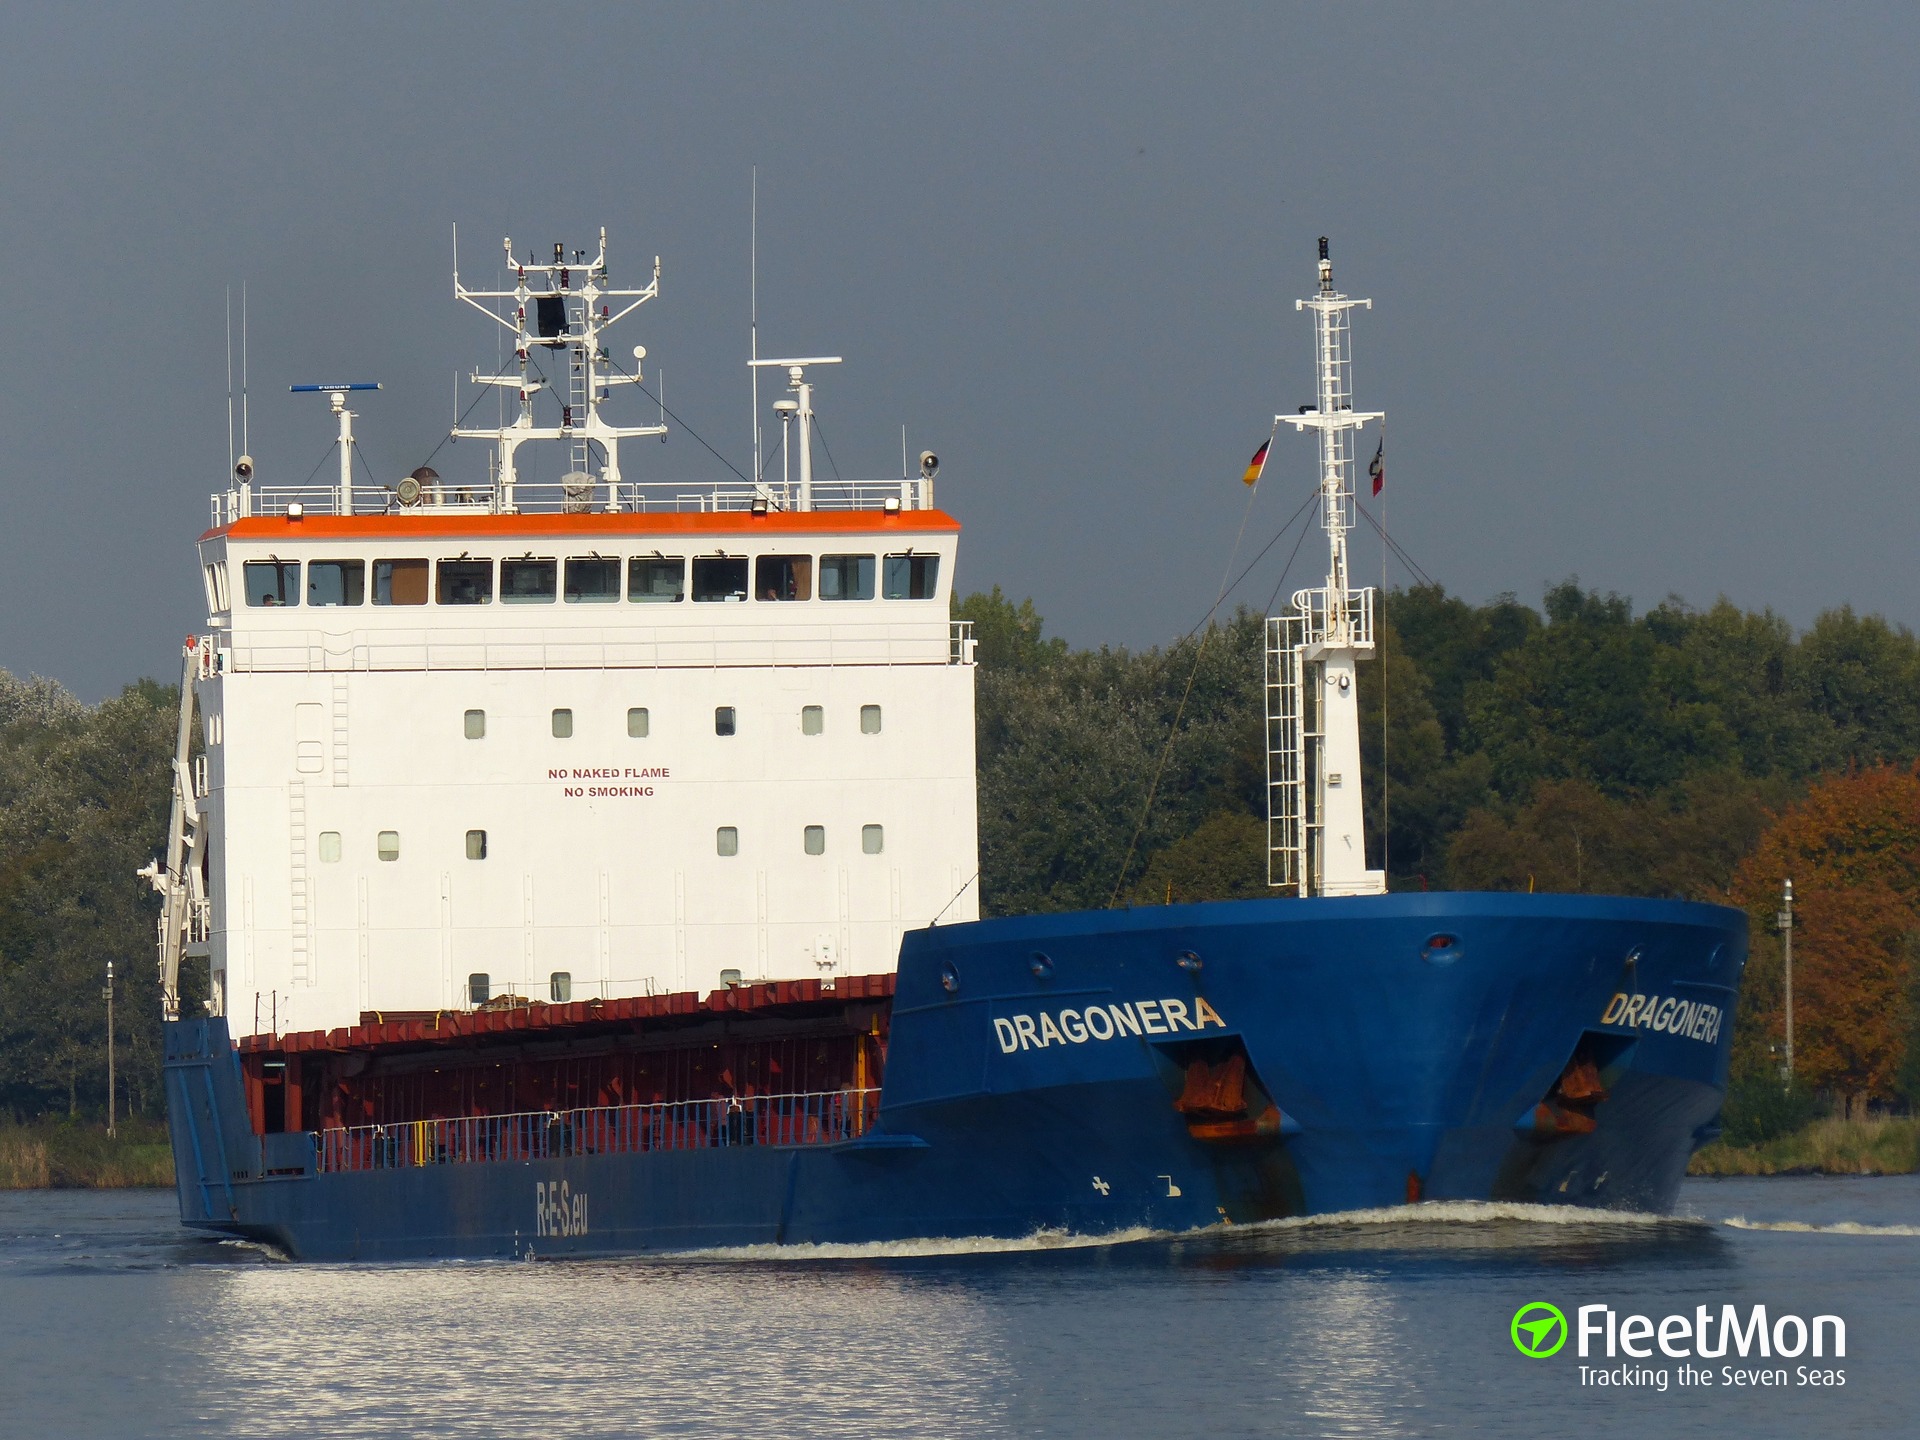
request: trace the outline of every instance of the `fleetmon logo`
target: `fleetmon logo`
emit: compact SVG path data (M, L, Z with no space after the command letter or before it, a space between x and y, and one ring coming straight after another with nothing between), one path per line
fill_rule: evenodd
M1510 1334L1517 1349L1529 1358L1547 1358L1558 1352L1564 1345L1568 1336L1568 1326L1564 1315L1557 1307L1545 1302L1531 1302L1514 1313Z

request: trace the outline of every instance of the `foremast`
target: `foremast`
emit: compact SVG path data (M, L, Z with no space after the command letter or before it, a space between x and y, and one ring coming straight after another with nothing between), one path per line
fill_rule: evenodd
M1313 313L1318 377L1316 405L1275 419L1319 435L1319 511L1330 554L1325 585L1295 592L1288 613L1268 618L1266 652L1269 884L1304 897L1377 894L1386 891L1384 871L1367 869L1359 733L1357 663L1374 650L1374 589L1351 586L1347 540L1354 519L1355 433L1384 414L1353 410L1351 391L1351 310L1372 305L1334 290L1327 238L1320 238L1316 294L1295 306Z

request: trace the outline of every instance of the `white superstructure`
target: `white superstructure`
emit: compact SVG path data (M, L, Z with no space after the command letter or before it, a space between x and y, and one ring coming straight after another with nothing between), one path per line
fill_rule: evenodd
M599 413L611 386L642 378L611 363L602 332L658 290L619 290L608 281L604 232L597 256L519 264L508 245L509 287L458 293L507 327L515 363L475 381L508 389L510 420L479 435L493 442L486 476L454 481L423 469L389 486L354 483L348 387L331 387L343 459L334 485L264 487L244 460L198 547L210 614L186 661L204 752L190 761L184 715L173 840L153 879L168 901L162 936L169 1004L181 959L206 956L214 1001L238 1033L354 1025L363 1013L458 1008L512 994L549 1002L716 988L728 982L890 971L904 929L977 916L973 642L948 616L959 524L932 506L932 456L919 475L876 483L818 480L803 450L801 482L639 483L621 475L617 442L664 427L609 425ZM520 447L541 439L563 447L558 480L529 480ZM811 425L812 394L800 362L783 362L799 399L775 407Z
M1275 419L1319 436L1319 510L1330 553L1325 585L1295 592L1289 614L1268 618L1266 686L1268 723L1269 883L1304 896L1378 895L1387 889L1384 871L1367 869L1358 713L1358 660L1374 651L1374 590L1351 586L1347 542L1354 511L1354 436L1368 422L1383 420L1383 412L1355 412L1351 397L1350 311L1372 301L1352 299L1334 289L1327 239L1320 239L1317 293L1294 304L1315 316L1317 404Z

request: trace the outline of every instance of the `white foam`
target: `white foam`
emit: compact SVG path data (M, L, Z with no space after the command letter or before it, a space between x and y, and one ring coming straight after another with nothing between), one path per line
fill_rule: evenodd
M1752 1221L1737 1215L1722 1222L1730 1228L1753 1231L1858 1236L1920 1237L1920 1226L1902 1225L1872 1225L1853 1222L1836 1222L1824 1225L1800 1221Z
M1139 1226L1108 1232L1089 1234L1043 1228L1023 1237L932 1237L879 1242L763 1244L684 1251L656 1257L675 1261L770 1262L920 1258L990 1254L1042 1252L1097 1247L1173 1237L1179 1233Z
M1481 1225L1504 1223L1585 1227L1691 1225L1705 1223L1691 1218L1631 1211L1616 1211L1564 1205L1446 1200L1421 1202L1410 1205L1342 1211L1267 1221L1234 1228L1258 1231L1356 1226L1394 1226L1424 1224Z

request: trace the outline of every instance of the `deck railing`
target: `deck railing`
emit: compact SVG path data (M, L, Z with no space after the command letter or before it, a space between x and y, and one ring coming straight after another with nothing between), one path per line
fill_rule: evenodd
M871 1089L503 1114L333 1128L317 1132L317 1170L335 1172L459 1163L517 1162L578 1156L765 1145L793 1146L837 1143L864 1135L877 1119L880 1091Z
M624 482L619 484L524 481L508 486L435 482L403 501L396 486L355 484L343 494L338 484L255 485L216 492L209 498L215 528L248 516L284 516L296 504L308 516L408 514L437 515L640 513L657 512L745 512L759 502L776 511L803 508L797 488L776 481L757 485L748 480L719 482L672 481ZM892 505L906 512L933 508L933 482L921 476L898 479L814 479L804 507L819 511L876 510Z

